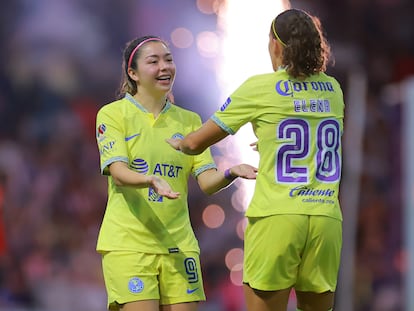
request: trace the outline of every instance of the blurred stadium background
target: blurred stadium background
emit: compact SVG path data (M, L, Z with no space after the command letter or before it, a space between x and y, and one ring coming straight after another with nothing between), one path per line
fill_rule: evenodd
M0 13L0 223L0 311L92 311L105 310L106 300L99 257L95 252L95 244L106 201L106 179L99 175L99 161L95 138L95 114L100 107L114 99L121 75L121 52L126 42L135 37L148 34L159 35L169 41L177 66L177 75L174 91L176 104L198 112L205 121L223 102L227 93L251 74L271 70L267 54L267 33L270 21L282 8L284 3L277 1L215 0L153 0L149 1L71 0L5 0ZM414 166L411 162L414 157L414 2L409 0L290 1L293 7L307 10L321 17L337 63L328 69L343 85L347 107L345 124L343 181L341 196L344 215L344 251L338 290L337 311L414 311L414 278L412 273L414 245ZM200 243L205 286L208 300L200 306L200 311L244 311L241 284L244 220L243 216L252 188L252 182L239 181L221 193L207 198L191 180L189 200L193 225ZM218 164L222 168L240 161L257 161L255 153L249 148L251 129L244 131L212 148ZM293 294L290 307L293 311L294 298Z

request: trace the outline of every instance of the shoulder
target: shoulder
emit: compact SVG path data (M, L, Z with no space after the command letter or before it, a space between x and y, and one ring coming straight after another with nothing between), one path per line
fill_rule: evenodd
M98 110L101 111L108 111L116 109L125 104L125 98L121 98L123 99L116 100L105 104Z
M285 70L279 70L275 72L254 75L245 80L245 82L241 84L240 89L245 90L254 93L258 92L260 93L264 90L268 89L269 87L273 88L277 81L284 81L289 80L289 77Z
M233 93L231 96L240 96L246 99L247 98L255 97L260 94L261 94L270 87L274 87L273 86L276 80L276 72L271 72L273 73L268 73L253 75L248 78L242 83L239 86Z
M200 115L197 113L191 110L178 106L175 104L171 104L170 110L171 112L179 115L185 118L198 120L201 119Z
M320 80L321 79L325 81L328 81L333 84L340 87L340 84L335 77L332 76L325 73L319 73Z
M123 107L127 106L127 102L128 102L125 98L121 98L123 99L116 100L112 102L106 104L101 107L98 111L98 115L107 114L119 114L123 109Z
M328 81L332 87L332 88L335 92L341 96L343 96L343 92L341 84L340 84L336 78L325 73L321 74L325 77L326 81Z
M245 82L245 84L252 84L261 83L270 82L274 81L276 77L280 75L280 73L278 72L270 72L272 73L267 73L254 75L249 77Z

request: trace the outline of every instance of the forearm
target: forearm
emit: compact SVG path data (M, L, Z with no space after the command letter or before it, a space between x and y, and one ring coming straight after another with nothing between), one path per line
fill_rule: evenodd
M191 133L185 137L181 140L180 140L178 149L184 153L190 155L196 155L200 154L211 145L201 143L196 140L198 134L192 133Z
M218 142L224 138L229 134L218 127L213 121L209 120L202 125L199 129L185 136L182 140L176 139L175 140L171 139L167 140L175 149L180 150L185 154L194 155L200 154L212 145Z
M223 171L218 171L213 169L205 171L198 176L198 182L202 191L208 194L213 194L229 186L236 178L240 177L244 179L248 179L252 180L256 179L256 177L258 170L257 168L251 165L247 164L239 164Z
M110 165L109 170L112 177L114 181L117 186L126 187L144 188L149 187L153 184L153 176L144 175L137 172L133 171L127 167L126 163L119 162L115 162Z
M164 196L170 199L177 199L180 195L180 193L173 190L167 181L155 175L146 175L130 170L125 162L115 162L110 165L109 168L110 173L116 185L122 187L146 188L149 187L153 188L156 193L162 196Z
M205 193L210 195L218 192L223 189L227 188L238 176L232 175L230 168L225 175L225 171L210 170L206 171L199 175L198 180L199 185L201 190Z

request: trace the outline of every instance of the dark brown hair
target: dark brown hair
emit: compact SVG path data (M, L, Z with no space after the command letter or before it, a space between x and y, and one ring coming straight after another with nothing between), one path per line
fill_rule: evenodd
M143 36L130 41L126 45L123 52L122 74L122 78L120 87L118 91L118 98L123 98L127 92L134 96L137 92L137 86L136 82L129 77L128 72L129 67L133 69L137 69L137 60L140 55L140 48L134 52L134 51L137 46L141 43L145 41L153 41L150 39L154 39L154 41L159 41L166 44L162 39L156 36ZM128 67L128 63L131 56L132 56L131 65ZM133 53L135 54L131 55Z
M274 37L280 41L284 47L282 57L282 64L286 69L288 74L296 78L309 76L313 74L326 71L327 64L331 60L331 49L324 35L320 20L316 17L309 14L304 11L296 9L288 9L277 16L272 22L272 27L271 31Z

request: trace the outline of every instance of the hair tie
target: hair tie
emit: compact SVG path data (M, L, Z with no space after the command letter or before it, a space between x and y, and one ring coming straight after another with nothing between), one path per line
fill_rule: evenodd
M130 55L128 62L128 67L126 68L130 68L131 66L132 60L134 56L134 55L139 48L144 44L150 41L163 41L159 38L155 37L151 37L151 38L146 39L139 43L133 50Z

